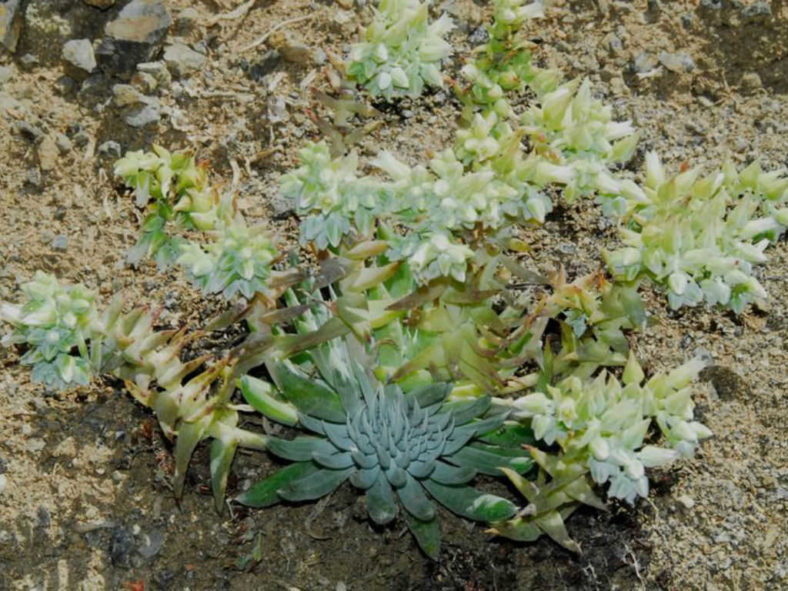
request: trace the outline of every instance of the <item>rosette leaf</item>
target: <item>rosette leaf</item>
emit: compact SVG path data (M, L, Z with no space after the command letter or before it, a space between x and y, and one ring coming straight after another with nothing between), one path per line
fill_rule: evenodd
M398 385L382 385L352 358L346 341L339 339L321 346L309 353L318 376L309 376L291 362L270 362L269 367L282 397L298 410L300 425L312 434L291 439L269 438L268 449L277 456L297 463L259 482L238 498L239 502L253 506L266 506L282 500L293 501L315 500L334 490L345 481L364 491L369 517L378 524L388 524L402 511L420 547L433 559L438 555L436 502L457 514L476 521L495 521L513 516L515 508L508 500L478 491L467 484L477 472L501 476L501 466L522 473L531 468L531 460L514 445L505 446L498 442L486 443L481 440L486 434L504 429L506 414L492 411L489 398L476 398L470 401L446 402L452 387L449 383L436 383L412 389L406 395Z

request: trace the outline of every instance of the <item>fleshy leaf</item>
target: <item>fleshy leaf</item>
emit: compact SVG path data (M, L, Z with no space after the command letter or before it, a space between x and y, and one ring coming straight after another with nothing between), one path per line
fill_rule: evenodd
M366 499L367 511L374 522L383 525L393 520L396 516L397 512L397 508L391 487L383 474L379 474L372 485L366 490Z
M291 480L281 488L276 491L282 497L292 502L311 500L317 499L330 493L343 483L353 472L356 468L349 468L341 470L336 470L322 469L297 479Z
M254 484L250 489L238 496L235 500L244 505L254 507L267 507L281 502L282 498L276 492L294 480L298 480L319 471L320 467L312 461L291 464L279 470L272 475Z
M288 440L273 437L269 438L267 449L279 457L293 461L301 462L313 459L313 454L332 454L336 449L326 440L318 437L303 436Z
M344 422L346 418L339 395L323 383L306 377L297 372L288 362L272 363L272 376L283 395L303 413L332 422Z
M293 405L277 399L273 394L273 387L268 382L246 375L239 380L239 387L245 399L253 408L269 418L285 425L292 426L298 422L298 413Z
M429 521L435 518L435 508L426 495L418 481L408 475L404 486L396 489L399 498L406 510L413 516L422 521Z
M477 521L493 522L508 519L516 513L517 507L510 501L501 497L481 492L473 488L465 486L446 486L430 480L425 480L424 485L430 495L445 507L460 516Z
M415 538L422 551L430 558L434 560L438 560L440 553L440 541L441 537L440 526L437 518L429 521L421 521L406 512L405 517L406 522L409 529Z

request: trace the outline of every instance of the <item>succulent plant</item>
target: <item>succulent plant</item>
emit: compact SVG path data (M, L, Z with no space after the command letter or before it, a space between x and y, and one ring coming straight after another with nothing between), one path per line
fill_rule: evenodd
M555 182L563 185L562 197L570 202L579 196L600 192L604 194L616 194L631 187L622 179L616 180L609 170L610 166L628 161L633 155L639 137L629 121L613 121L611 107L592 97L590 82L586 79L567 82L541 97L539 104L530 107L522 117L523 130L529 136L534 149L527 167L528 171L526 178L541 185L546 182Z
M529 504L518 512L512 519L491 524L488 533L518 541L531 542L546 534L557 543L573 552L580 552L581 548L570 536L566 528L565 521L582 503L600 510L607 510L607 506L594 492L588 480L586 469L576 464L569 464L534 447L528 447L540 470L536 480L529 480L510 470L504 469L506 475L518 491L525 497Z
M186 152L171 152L159 146L154 146L152 152L135 151L128 153L115 164L114 171L135 194L136 206L147 208L147 214L142 227L142 235L128 255L130 262L137 262L147 256L154 256L161 267L171 264L179 254L180 239L176 236L171 236L167 229L168 223L173 222L180 228L187 230L205 230L214 228L219 210L219 196L208 186L206 169L196 163L194 157Z
M296 212L304 218L301 225L301 237L303 241L313 241L320 250L325 250L328 246L337 247L345 236L355 233L367 236L374 226L376 214L381 210L383 196L381 182L369 176L359 177L357 173L358 163L357 155L353 152L346 156L332 158L327 144L323 141L319 143L310 143L299 151L301 166L281 178L281 191L284 196L295 200Z
M637 194L617 196L607 210L623 212L621 235L625 247L606 254L608 266L616 279L627 281L644 275L667 289L670 307L693 306L703 301L710 305L719 305L740 313L748 304L767 298L766 291L753 274L755 265L765 262L764 249L785 231L788 216L783 208L788 200L788 178L781 176L781 170L765 174L756 162L739 172L731 164L702 178L699 169L689 169L672 176L668 175L654 152L646 156L645 183Z
M401 505L407 523L425 553L435 559L439 552L439 528L434 501L463 517L479 521L506 519L514 514L514 506L506 499L478 491L467 484L478 473L501 475L500 466L522 473L531 467L531 461L514 445L508 447L484 442L485 435L501 428L507 414L490 413L490 399L486 397L451 403L445 402L453 386L445 383L436 383L415 389L406 394L395 384L384 385L373 379L361 365L351 359L349 346L340 338L311 352L320 377L312 377L290 362L274 362L269 368L283 398L297 407L299 424L313 434L288 440L274 437L268 439L268 450L279 457L296 462L254 485L238 498L239 502L252 506L269 506L280 502L313 500L328 494L347 481L364 491L370 519L379 524L387 524L396 517Z
M185 347L201 333L156 329L157 314L139 308L123 315L119 298L99 317L92 293L79 286L63 287L44 274L23 287L26 303L0 305L0 318L13 326L3 343L28 345L22 362L34 364L33 377L56 387L85 382L96 372L123 379L134 398L152 410L175 449L174 493L180 499L191 454L202 441L211 440L211 481L217 508L222 507L230 466L237 446L266 450L293 463L252 486L237 499L252 506L318 499L347 481L364 492L370 519L384 525L402 514L421 548L434 559L439 554L438 504L465 518L492 523L494 533L525 541L545 534L576 551L563 521L579 503L605 508L592 487L607 484L609 496L632 502L648 493L647 469L687 455L711 432L694 419L689 384L701 368L697 361L647 380L629 350L626 331L641 327L646 317L636 288L642 276L667 286L673 307L705 301L740 309L766 294L751 272L788 224L788 180L780 172L764 173L756 163L740 172L728 165L705 179L692 169L669 178L655 155L648 155L644 186L611 169L631 157L638 137L628 122L614 122L611 108L594 99L589 81L563 82L559 72L534 67L523 31L527 20L542 15L542 2L495 0L490 37L462 70L467 85L454 84L466 109L453 148L429 153L427 162L411 167L384 150L369 164L383 173L369 174L349 146L369 128L348 132L349 118L370 113L347 86L339 99L324 98L338 130L317 122L331 142L308 143L300 152L301 166L281 177L281 189L301 217L301 239L319 259L318 270L273 269L281 261L268 231L248 224L228 196L210 187L206 168L186 152L129 152L114 168L146 211L141 237L128 258L154 256L161 266L178 261L205 292L247 299L224 316L226 323L246 321L246 340L221 357L182 358ZM620 218L625 248L607 255L617 285L597 273L568 282L562 272L554 276L549 294L533 303L525 293L548 282L504 255L509 250L528 250L515 235L516 226L543 222L553 206L545 186L558 185L565 200L596 194L605 214ZM412 0L382 0L364 41L353 48L347 74L374 95L390 98L421 93L425 85L441 86L440 61L450 53L448 16L429 24L427 4ZM529 502L525 509L469 486L476 473L507 477ZM253 411L308 434L287 440L240 428L241 413ZM528 88L537 96L520 119L506 96ZM648 440L652 424L660 430L664 444ZM535 481L522 476L535 465L540 469ZM272 383L254 377L265 367ZM236 385L248 404L234 398Z
M33 280L20 286L25 300L20 304L0 303L0 320L10 324L14 329L1 340L2 345L24 344L29 347L21 359L21 363L33 366L33 379L55 389L61 389L78 384L83 385L89 382L93 374L93 367L89 343L95 336L97 316L94 293L81 285L62 286L54 276L38 271Z
M381 0L373 20L364 32L364 40L352 47L347 68L347 74L349 78L366 87L373 96L381 96L387 99L397 96L420 96L425 86L441 87L443 83L440 68L440 62L451 54L451 46L444 38L453 27L451 19L445 13L437 21L429 22L429 3L416 0Z
M615 121L612 116L612 107L592 98L590 81L577 79L563 84L541 98L539 104L531 107L525 112L521 119L526 131L536 144L538 152L550 154L568 162L580 159L602 160L607 162L618 163L629 160L637 141L637 134L629 121Z
M643 384L644 373L631 353L620 382L605 371L592 379L573 376L513 401L514 415L529 422L536 438L551 446L557 444L560 451L553 454L533 446L528 447L534 460L540 466L540 475L534 482L506 469L506 475L530 503L512 519L492 525L491 533L522 541L533 541L544 533L571 551L580 551L579 547L568 535L563 521L580 503L603 509L606 505L593 493L592 484L609 484L608 496L623 499L630 503L648 494L647 468L666 465L680 457L690 457L700 441L712 435L708 428L694 420L689 384L704 365L695 359L668 373L655 375ZM668 446L644 444L644 439L653 421L659 428Z
M136 400L154 412L165 436L174 442L175 469L173 477L173 488L176 498L181 499L187 469L194 450L201 441L211 438L211 482L217 509L221 511L230 467L237 446L259 449L265 448L265 436L238 428L239 412L252 409L232 402L237 376L236 357L227 357L216 360L205 354L185 362L181 360L181 351L201 333L178 330L154 330L157 315L143 309L135 309L126 314L121 313L121 300L117 298L100 319L103 346L102 371L124 380L128 390Z
M513 177L498 173L490 162L476 170L467 170L452 150L444 150L429 161L429 168L418 166L411 168L398 160L391 153L380 153L373 163L390 175L393 181L384 185L392 208L388 216L395 223L409 230L404 236L395 234L388 237L391 247L387 257L393 260L407 260L415 277L423 285L438 277L453 277L461 282L468 269L468 262L473 257L478 235L488 242L494 237L517 222L540 221L553 208L547 196L531 189Z
M701 362L693 361L666 374L658 374L642 385L644 374L632 354L622 375L623 385L605 371L595 378L583 380L573 375L552 386L520 398L513 403L516 416L529 419L536 438L550 445L559 443L563 463L578 463L586 467L597 484L610 483L609 495L632 503L637 496L648 496L648 483L644 468L665 464L680 456L690 456L700 440L712 435L707 428L693 419L693 406L689 384L703 367ZM656 422L671 447L663 448L642 444L652 420Z
M479 108L484 116L494 113L504 120L514 116L513 108L506 98L506 92L521 92L528 84L539 93L552 89L560 80L560 74L553 70L547 71L538 69L532 64L529 44L521 33L527 20L541 17L544 13L544 4L540 1L527 3L523 0L495 0L493 22L488 28L489 41L475 49L475 59L464 66L461 71L463 78L471 85L466 89L462 89L461 97L466 103L465 116L469 120Z
M278 254L268 230L262 226L248 227L241 217L228 224L221 223L218 228L216 240L204 246L196 242L183 243L177 263L185 266L196 283L207 293L222 293L228 300L238 293L249 300L257 293L266 293L268 289L268 281L272 273L271 266Z

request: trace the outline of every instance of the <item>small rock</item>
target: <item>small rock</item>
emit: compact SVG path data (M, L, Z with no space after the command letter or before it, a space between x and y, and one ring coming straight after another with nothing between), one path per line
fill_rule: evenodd
M55 88L58 93L63 96L68 95L72 93L76 90L77 86L77 82L71 77L67 75L62 75L64 76L59 77L55 83Z
M39 142L44 137L43 131L36 126L26 121L18 121L15 126L16 131L24 138L29 141L35 143Z
M713 357L711 352L707 349L703 347L696 347L693 351L692 356L707 364L713 363Z
M40 171L37 167L33 167L27 170L26 183L36 188L41 189L43 186L43 177Z
M293 201L279 194L273 196L269 199L268 206L270 207L271 217L274 220L284 220L294 214Z
M38 147L38 154L40 167L42 171L47 172L53 170L57 163L59 152L54 140L51 136L46 136Z
M175 31L178 36L186 37L198 31L198 25L200 21L200 15L199 11L192 7L188 7L181 11L176 18Z
M175 573L168 569L164 569L154 575L153 579L160 589L170 589L175 578Z
M691 509L695 506L695 502L693 498L686 495L679 496L677 500L683 507L687 509Z
M73 146L72 142L66 135L62 133L58 133L55 138L55 143L62 156L68 153L72 150Z
M276 69L281 62L281 56L277 50L268 50L260 59L249 68L248 74L251 79L261 83L264 77Z
M314 63L314 53L311 47L298 43L294 43L292 44L286 44L276 48L285 61L298 64Z
M474 29L470 36L468 38L468 43L473 46L480 45L489 42L489 34L486 27L481 26Z
M42 505L37 508L37 526L41 528L48 528L51 524L51 515L49 511L46 506Z
M112 87L113 99L114 104L119 107L122 107L147 103L149 99L133 86L126 84L117 84Z
M112 82L111 79L98 70L81 83L78 95L79 101L92 106L95 108L105 103L108 95L110 94Z
M154 557L159 554L164 544L164 534L159 530L154 530L147 534L143 534L142 537L143 543L137 548L137 552L144 558L149 559Z
M104 142L98 147L98 151L99 155L109 158L120 158L122 154L122 149L119 143L113 140L108 141Z
M23 69L28 71L32 70L35 66L39 64L39 60L37 56L30 53L27 53L20 58L19 57L19 62Z
M724 401L729 401L737 398L744 399L750 398L751 392L749 387L743 378L734 371L727 367L719 365L710 365L703 369L699 375L700 379L711 383L719 398Z
M772 10L769 2L759 1L742 8L742 16L745 18L772 17Z
M757 73L753 72L747 72L742 75L741 82L741 86L743 90L750 91L754 91L762 88L762 81L760 77Z
M7 478L4 474L0 474L0 495L3 493L6 487L7 483Z
M612 94L618 96L623 95L628 93L628 88L624 80L620 76L612 77L609 83Z
M643 52L634 58L632 66L633 72L644 74L649 72L656 68L659 62L655 56L647 52Z
M32 438L27 441L26 449L33 453L37 453L41 451L46 445L45 441L40 438Z
M77 454L77 447L74 438L70 436L61 441L52 451L52 456L60 458L74 458Z
M14 71L11 67L5 66L0 66L0 84L3 84L9 81L13 77Z
M5 0L0 5L0 43L4 46L11 52L15 51L18 43L23 21L23 11L21 8L22 0Z
M106 24L105 33L113 39L148 44L155 44L163 41L172 22L163 0L132 0L121 10L116 19Z
M608 44L611 54L615 55L620 54L623 50L623 44L620 38L615 35L611 35L608 40Z
M90 136L87 132L83 131L78 131L73 137L74 145L80 148L86 146L90 141ZM117 155L120 156L120 154Z
M124 116L124 121L131 127L139 128L159 121L161 114L160 106L158 102L154 100L147 104L133 109Z
M85 4L94 7L98 8L103 10L113 6L116 2L116 0L83 0Z
M145 93L151 93L155 91L157 87L157 82L153 75L143 72L138 71L131 77L131 84L142 92Z
M127 568L132 566L130 552L132 548L133 540L131 532L123 526L116 526L112 531L110 546L110 560L113 565Z
M56 236L53 240L51 244L52 248L59 251L65 251L68 249L68 245L69 241L67 236L61 234Z
M185 44L181 43L176 43L166 47L163 58L169 69L172 74L177 77L183 77L194 72L198 71L204 67L206 60L206 56L192 49Z
M695 67L694 60L688 54L682 53L676 53L660 52L658 56L659 62L667 69L675 73L688 72L692 71Z
M151 75L155 79L158 86L162 88L168 88L172 81L171 75L166 65L162 62L147 62L138 64L137 67L138 72L139 72Z
M69 40L63 45L62 55L65 65L67 74L78 80L83 79L90 75L96 68L96 60L92 44L88 39Z
M163 0L133 0L121 10L116 19L107 24L105 28L106 37L99 46L97 53L99 63L106 72L123 76L130 76L135 70L138 63L148 61L160 50L172 21Z

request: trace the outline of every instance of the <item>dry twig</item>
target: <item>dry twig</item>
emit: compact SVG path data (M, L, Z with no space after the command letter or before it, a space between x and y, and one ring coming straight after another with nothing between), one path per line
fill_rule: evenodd
M248 0L248 1L229 12L225 13L219 14L207 20L207 26L212 26L223 20L234 20L245 17L257 1L258 0Z
M275 32L288 25L314 18L315 13L304 15L283 21L276 25L263 35L250 44L240 50L241 54L257 47L263 43Z

